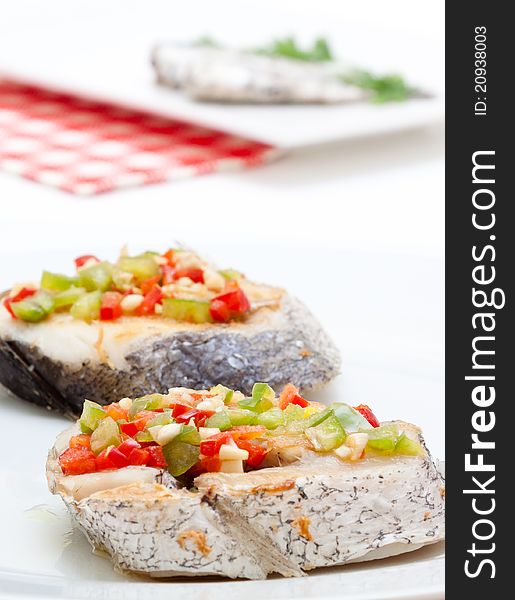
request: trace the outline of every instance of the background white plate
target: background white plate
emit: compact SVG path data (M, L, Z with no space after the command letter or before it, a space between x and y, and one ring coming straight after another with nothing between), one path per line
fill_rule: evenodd
M401 418L422 425L432 454L443 458L443 267L442 260L346 251L335 248L244 244L233 245L209 244L200 240L188 240L223 265L243 266L250 277L284 286L308 303L342 349L343 374L316 396L330 402L339 398L354 403L369 403L381 419ZM0 552L0 598L146 599L173 598L196 600L283 598L322 598L343 597L357 600L428 599L443 598L443 544L391 559L313 572L309 577L298 580L273 579L265 582L193 581L151 583L115 575L108 560L92 555L88 544L79 532L70 533L70 524L59 501L48 493L44 476L46 453L57 433L66 426L66 420L23 402L2 391L0 395L0 417L2 421L0 479L3 483L0 510L4 516ZM95 242L87 248L70 247L54 252L1 254L0 289L5 289L23 273L25 281L38 277L42 269L70 271L72 257L86 251L114 259L117 250ZM131 245L132 251L167 245L163 235L142 234L138 244ZM106 239L107 233L100 226L95 239ZM312 272L320 284L313 285Z
M327 0L284 0L280 3L270 0L257 3L244 3L228 0L191 0L180 5L163 0L148 0L144 3L127 1L77 0L72 4L59 0L20 0L10 6L0 37L0 72L61 89L189 120L283 147L289 147L391 132L429 125L443 120L443 2L431 3L425 11L417 4L397 0L387 3L368 0L359 3ZM152 46L162 40L194 40L207 33L225 44L242 47L260 46L274 38L292 34L310 44L317 35L327 35L337 55L353 64L379 72L400 72L409 82L435 94L435 98L379 106L363 103L335 106L234 106L194 102L179 94L155 85L149 59Z

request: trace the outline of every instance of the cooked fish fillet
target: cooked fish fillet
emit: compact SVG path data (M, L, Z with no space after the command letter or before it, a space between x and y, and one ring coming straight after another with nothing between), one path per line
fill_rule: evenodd
M204 389L220 383L249 394L255 381L266 381L278 389L289 381L302 382L303 389L315 388L331 380L339 372L340 360L338 350L305 305L282 290L261 286L273 300L257 306L245 321L225 324L190 324L157 317L124 317L112 322L84 322L73 318L68 314L55 314L49 319L35 325L12 319L0 304L0 382L23 399L76 416L80 414L84 397L105 405L126 396L132 397L153 392L166 392L171 386Z
M159 83L184 90L191 98L213 101L265 103L338 103L358 100L367 96L362 90L344 83L336 76L331 68L323 64L313 64L281 58L260 55L228 49L197 45L161 44L154 49L152 60Z
M382 557L409 551L442 540L444 536L444 481L430 456L368 458L355 463L341 462L337 457L321 456L316 459L306 455L298 464L243 473L211 473L196 477L194 492L157 483L153 472L146 481L140 472L146 469L130 467L121 471L134 471L134 481L114 488L109 472L92 474L104 476L106 489L99 489L86 496L83 487L68 484L70 478L62 475L57 460L63 442L62 438L49 453L47 471L51 492L60 494L72 515L95 547L105 550L119 568L156 577L212 575L222 575L233 578L261 579L272 573L288 576L300 576L311 569Z

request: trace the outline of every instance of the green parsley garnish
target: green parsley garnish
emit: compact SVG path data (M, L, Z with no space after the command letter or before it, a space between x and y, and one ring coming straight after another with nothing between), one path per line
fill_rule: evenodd
M376 103L382 103L394 101L405 101L409 96L413 94L414 90L407 85L405 81L401 76L393 74L382 76L376 76L369 72L362 69L340 77L346 83L371 92L371 100Z

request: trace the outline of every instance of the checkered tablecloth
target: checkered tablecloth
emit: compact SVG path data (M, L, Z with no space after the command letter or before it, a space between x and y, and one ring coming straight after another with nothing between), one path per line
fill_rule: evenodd
M10 80L0 79L0 168L41 183L57 187L75 194L89 195L125 187L157 182L218 171L237 169L259 165L277 156L278 152L271 146L186 122L60 93Z

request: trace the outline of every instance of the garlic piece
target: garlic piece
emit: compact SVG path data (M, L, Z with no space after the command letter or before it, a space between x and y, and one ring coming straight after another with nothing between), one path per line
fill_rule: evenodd
M367 444L368 440L368 435L365 433L350 433L346 439L345 444L347 446L353 451L350 457L351 460L357 460L359 459Z
M122 398L119 402L119 406L125 410L129 410L131 408L132 404L132 399L127 397L126 398Z
M222 444L220 448L219 455L221 461L228 460L228 461L237 460L246 460L250 457L248 451L240 449L236 446L226 444Z
M215 427L211 428L207 427L199 427L198 432L199 430L200 438L203 440L211 437L221 432L221 430L220 429Z
M208 289L216 291L220 291L224 289L225 285L225 281L224 277L217 272L212 269L208 268L204 270L204 282Z
M243 473L243 464L242 460L222 460L220 467L220 472L229 473Z
M123 312L132 312L140 306L144 299L143 295L137 294L129 294L122 299L120 304Z
M159 428L161 429L157 433L157 443L162 446L165 445L175 438L180 432L182 428L182 425L178 423L170 423ZM155 428L151 427L148 431ZM150 434L154 437L152 433Z
M333 452L340 458L346 460L350 458L353 452L353 450L349 447L344 444L339 447L335 449L334 450Z

